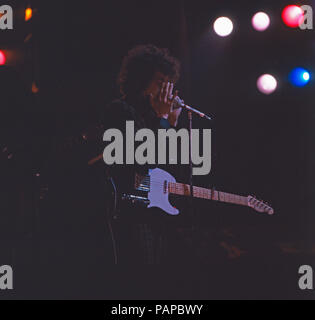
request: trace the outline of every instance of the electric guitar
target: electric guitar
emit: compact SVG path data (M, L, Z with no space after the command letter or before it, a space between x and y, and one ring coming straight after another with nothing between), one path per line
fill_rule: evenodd
M169 201L169 194L181 195L186 196L190 196L190 185L187 184L177 183L174 177L167 172L158 168L150 169L148 175L142 176L136 174L135 179L135 189L141 191L147 192L147 198L124 194L123 199L132 201L133 202L144 202L148 208L153 207L158 207L170 215L179 215L179 210L171 205ZM250 196L242 196L200 187L193 186L193 197L198 198L223 202L251 207L258 212L272 215L274 212L273 208L262 201L258 200L254 197Z

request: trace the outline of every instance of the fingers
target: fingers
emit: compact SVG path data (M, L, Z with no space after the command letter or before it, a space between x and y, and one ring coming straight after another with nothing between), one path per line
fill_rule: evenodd
M175 100L175 99L178 95L178 90L176 90L175 93L172 98L172 104Z
M172 97L171 102L171 111L175 110L173 109L175 100L175 99L178 95L178 91L177 89Z
M171 85L170 82L167 82L165 90L164 98L163 102L164 100L164 103L167 103L170 96L170 89Z
M170 83L169 92L168 93L168 97L172 99L169 100L173 101L174 96L173 98L173 92L174 84L172 83Z
M166 84L167 83L163 82L160 90L159 96L159 100L160 102L164 101L164 96Z
M159 99L160 102L169 103L174 101L172 100L176 97L172 94L174 88L174 84L169 82L163 82L160 90Z

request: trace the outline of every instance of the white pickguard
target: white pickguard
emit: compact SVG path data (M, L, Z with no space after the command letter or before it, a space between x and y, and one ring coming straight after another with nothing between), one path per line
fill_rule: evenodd
M167 213L171 215L175 215L179 214L179 210L172 206L169 202L168 195L169 197L168 186L168 182L176 182L175 178L167 172L159 168L149 169L150 183L150 190L148 193L148 198L150 202L147 208L153 207L157 207L163 210Z

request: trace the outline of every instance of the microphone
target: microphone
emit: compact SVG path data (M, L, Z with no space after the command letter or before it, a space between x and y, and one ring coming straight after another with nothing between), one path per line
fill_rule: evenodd
M174 100L174 103L173 107L174 109L183 108L190 112L192 112L198 115L203 118L207 119L208 120L212 120L212 118L204 113L192 107L185 104L184 105L184 100L180 99L177 95ZM174 96L171 96L171 100L173 97Z

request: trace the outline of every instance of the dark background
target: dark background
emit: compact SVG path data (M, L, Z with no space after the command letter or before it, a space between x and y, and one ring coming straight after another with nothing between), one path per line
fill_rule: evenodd
M302 66L314 73L315 40L313 30L304 31L287 28L281 20L281 11L289 1L261 1L256 3L243 1L63 1L7 1L14 9L14 30L0 31L0 48L12 52L7 66L0 68L1 90L1 144L12 146L14 156L11 161L1 160L3 206L1 210L3 229L1 244L4 259L0 263L16 266L18 278L22 284L17 290L21 297L88 298L141 298L310 298L312 293L298 291L298 267L303 264L315 265L313 185L314 77L305 88L295 88L288 81L288 73L293 67ZM62 197L44 205L55 143L69 136L79 133L95 121L98 113L107 103L119 96L115 82L123 56L135 45L149 43L166 48L183 63L178 89L186 102L213 116L212 167L209 177L195 177L195 183L238 194L254 194L272 205L276 214L272 216L259 214L248 208L201 202L196 203L195 209L198 213L200 266L177 273L178 284L165 292L148 289L141 291L140 280L133 290L121 292L116 282L105 292L101 290L81 291L70 285L67 292L53 291L46 282L46 273L39 282L37 276L45 253L43 230L50 220L51 209L57 202L62 207ZM224 38L217 37L212 30L212 22L220 15L230 16L234 23L234 30L231 36ZM262 95L256 88L256 80L262 73L272 73L278 80L278 89L270 96ZM263 33L254 31L249 21L256 11L266 11L271 17L271 27ZM28 3L37 10L29 23L23 22L23 6ZM76 212L69 210L67 216L59 215L60 224L77 222ZM208 123L194 118L194 127L207 127ZM33 80L39 89L38 94L31 91ZM24 42L25 37L31 33L31 41ZM92 264L85 277L94 272ZM127 281L124 275L114 281ZM50 269L48 278L55 272ZM66 185L62 178L58 183ZM315 4L305 0L304 4Z

